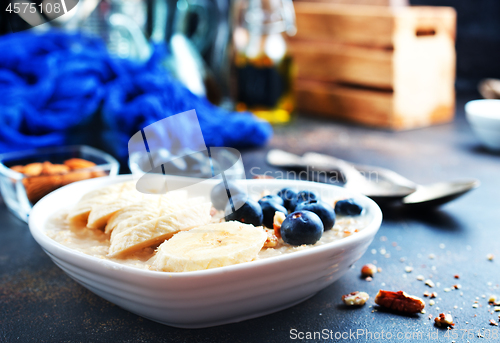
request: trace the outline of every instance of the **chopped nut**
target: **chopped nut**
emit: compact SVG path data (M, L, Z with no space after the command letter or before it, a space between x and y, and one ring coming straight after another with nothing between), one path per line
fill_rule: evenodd
M10 169L15 171L19 173L24 173L24 169L25 167L20 165L16 165L11 167L10 168Z
M493 308L495 312L500 312L500 306L496 306Z
M489 322L489 324L494 326L498 326L498 322L494 321L496 320L490 319Z
M488 303L495 303L496 299L497 299L495 295L490 295L488 299Z
M433 298L437 298L438 295L437 292L433 292L433 294L432 292L430 297Z
M434 282L431 280L429 279L425 281L425 285L426 285L432 288L435 286Z
M22 181L26 191L27 196L29 201L33 204L49 193L53 191L61 186L61 177L57 175L52 176L40 176L24 178Z
M460 289L461 287L461 285L460 284L456 284L452 286L454 289Z
M278 239L275 235L273 231L269 230L266 230L267 236L267 238L265 242L263 247L266 248L275 248L278 243Z
M275 235L277 238L281 238L281 233L280 231L281 225L286 218L286 216L284 213L277 211L274 216L273 221L273 226Z
M351 306L359 306L364 305L369 298L369 297L368 293L356 291L349 294L345 295L342 296L342 300L346 305Z
M90 161L84 159L76 158L72 158L65 161L64 160L64 165L65 165L71 169L71 170L80 169L90 168L96 166L96 164Z
M70 169L68 166L60 164L53 164L47 161L45 162L44 163L43 161L41 174L44 175L54 175L67 173Z
M432 294L427 291L426 290L423 294L424 297L430 297L431 295Z
M453 319L451 315L452 314L448 314L440 313L439 316L436 317L435 320L436 325L441 326L454 326Z
M366 264L361 268L361 272L362 276L368 276L373 277L373 275L377 272L377 268L375 265L371 264Z
M476 303L475 303L471 306L474 308L478 308L478 304Z
M25 166L24 169L23 173L28 176L37 176L41 174L43 166L42 163L32 163Z
M461 277L457 274L455 274L454 277L455 279L459 279Z
M375 298L375 303L381 306L397 311L409 313L416 313L420 312L424 309L425 305L422 299L414 296L409 295L402 291L395 292L389 291L380 290Z
M413 267L409 266L406 266L405 268L405 272L409 273L413 271Z
M93 175L93 173L84 171L82 172L73 171L65 174L61 175L61 182L62 186L69 184L73 182L84 180L95 177L98 177Z
M489 261L493 261L494 257L494 255L490 253L491 254L487 254L487 258Z

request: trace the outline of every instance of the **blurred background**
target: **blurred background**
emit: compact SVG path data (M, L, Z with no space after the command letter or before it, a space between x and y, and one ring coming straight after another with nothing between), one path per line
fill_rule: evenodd
M0 16L0 85L0 153L37 148L83 144L99 148L113 155L127 172L128 141L135 133L159 120L184 111L196 109L206 145L245 148L266 146L276 129L284 130L299 117L321 117L329 121L350 122L363 126L392 131L406 130L452 122L455 116L456 96L499 98L500 2L496 0L233 0L11 0ZM165 136L165 146L172 154L178 154L177 147L189 148L189 122Z

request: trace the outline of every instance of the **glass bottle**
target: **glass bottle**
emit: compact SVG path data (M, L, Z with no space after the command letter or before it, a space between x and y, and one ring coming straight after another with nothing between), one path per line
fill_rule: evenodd
M294 107L294 99L292 91L293 71L292 59L288 52L285 34L294 35L296 31L295 26L295 16L291 0L241 0L235 5L233 39L234 53L232 69L233 92L232 96L235 101L235 107L237 111L251 111L256 115L274 124L288 122Z

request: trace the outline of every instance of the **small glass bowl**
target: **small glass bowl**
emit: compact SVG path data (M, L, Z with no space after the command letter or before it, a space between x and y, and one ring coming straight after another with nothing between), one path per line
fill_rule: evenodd
M57 184L51 184L47 193L49 193L55 189L75 181L103 176L113 176L117 175L120 166L117 160L110 155L99 150L88 146L81 145L77 146L53 147L0 154L0 188L4 201L11 212L23 221L28 222L28 216L35 202L29 200L26 185L32 185L36 180L40 185L36 191L40 193L40 198L45 195L44 189L50 177L63 179ZM42 162L48 161L54 164L63 164L64 161L73 158L80 158L94 163L97 165L92 167L83 169L77 169L60 175L40 176L31 177L15 171L9 168L16 165L20 165L24 166L31 163Z

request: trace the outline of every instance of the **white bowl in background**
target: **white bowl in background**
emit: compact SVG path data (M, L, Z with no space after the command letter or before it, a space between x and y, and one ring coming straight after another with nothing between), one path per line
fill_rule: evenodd
M472 128L475 133L484 145L490 149L498 151L500 148L500 100L492 99L484 99L482 100L474 100L469 102L465 105L466 117Z
M337 241L298 252L230 266L194 272L176 273L150 271L127 266L81 253L58 243L44 233L46 221L58 210L72 206L88 191L114 183L132 180L130 174L114 177L105 177L70 184L50 194L37 203L31 212L29 225L32 235L54 262L73 279L99 296L133 313L160 323L183 328L200 328L236 322L264 315L290 307L311 297L340 278L365 252L381 225L382 213L376 203L366 197L335 186L303 181L277 180L246 180L249 190L254 192L292 187L317 191L324 197L352 197L365 208L367 227L359 232ZM208 180L203 187L207 187L207 191L220 181ZM171 177L176 182L185 182L185 178Z

